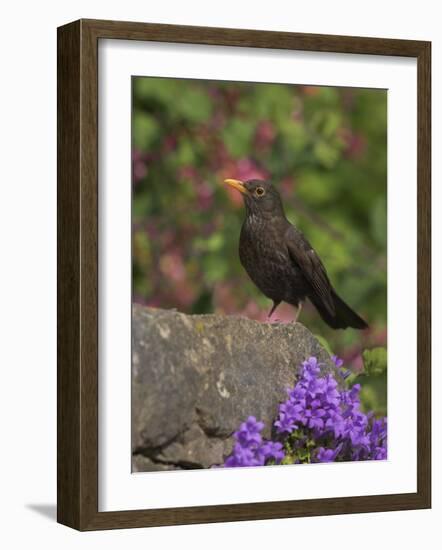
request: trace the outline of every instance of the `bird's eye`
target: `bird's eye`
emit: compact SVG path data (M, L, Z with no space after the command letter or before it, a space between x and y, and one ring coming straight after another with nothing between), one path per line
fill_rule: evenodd
M257 187L255 191L256 196L260 197L264 195L265 193L265 192L264 188L260 187Z

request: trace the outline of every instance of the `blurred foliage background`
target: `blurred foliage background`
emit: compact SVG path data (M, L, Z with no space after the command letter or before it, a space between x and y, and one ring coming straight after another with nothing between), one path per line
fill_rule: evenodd
M238 243L244 212L240 194L222 184L224 178L247 179L255 178L272 179L282 195L287 217L303 231L322 259L337 291L371 325L367 331L334 331L325 325L311 306L303 309L300 320L357 373L363 370L362 350L369 348L386 347L386 328L387 162L387 94L385 90L228 82L135 77L133 81L133 301L155 307L174 308L187 313L209 313L238 314L264 321L272 304L252 284L239 262ZM385 380L373 390L380 399L371 398L370 406L383 413L386 389ZM274 316L282 322L291 321L295 312L291 306L281 305ZM367 388L372 377L367 377Z

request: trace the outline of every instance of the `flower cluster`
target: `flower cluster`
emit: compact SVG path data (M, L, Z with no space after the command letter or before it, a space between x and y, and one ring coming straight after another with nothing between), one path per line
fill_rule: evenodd
M339 391L337 381L331 373L321 377L320 365L315 357L311 357L302 363L301 377L293 389L288 390L288 400L280 405L278 418L275 423L278 434L295 434L291 439L292 454L296 457L298 448L302 451L307 440L311 442L312 452L308 453L309 461L324 462L339 460L362 460L386 458L386 438L387 434L386 419L375 420L372 413L366 414L360 410L360 384L355 384L349 389ZM332 357L336 366L341 369L343 363L338 357ZM342 372L343 379L348 376L348 372Z
M279 464L284 457L283 447L280 442L267 441L262 438L261 432L264 427L264 423L257 421L254 416L250 416L247 421L242 423L239 428L234 434L235 443L232 454L225 460L225 466L229 467L248 466L261 466L270 463Z
M264 424L251 417L234 433L235 441L233 452L225 461L225 466L248 466L263 465L269 463L293 463L362 460L381 460L387 458L387 418L376 419L373 413L364 413L360 406L360 385L356 384L345 389L341 389L334 375L321 373L320 365L315 357L311 357L302 363L299 379L293 388L287 389L288 399L280 404L277 418L273 425L277 441L263 441L261 435ZM348 378L349 372L342 369L343 361L334 355L333 361L343 381Z

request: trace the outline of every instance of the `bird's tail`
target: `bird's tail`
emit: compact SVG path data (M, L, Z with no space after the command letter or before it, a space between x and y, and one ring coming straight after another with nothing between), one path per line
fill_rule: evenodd
M318 311L322 319L331 327L335 329L344 329L349 327L357 329L364 329L368 328L368 324L342 300L332 288L332 296L335 312L333 316L322 302L321 299L316 296L308 296Z

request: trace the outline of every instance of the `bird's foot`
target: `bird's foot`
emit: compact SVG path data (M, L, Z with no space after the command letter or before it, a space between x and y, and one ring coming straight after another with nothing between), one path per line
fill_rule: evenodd
M274 319L268 318L266 321L267 324L278 324L282 323L282 320L278 319Z
M293 324L297 324L298 322L299 317L302 310L302 306L303 306L302 302L298 305L295 317L292 322Z

